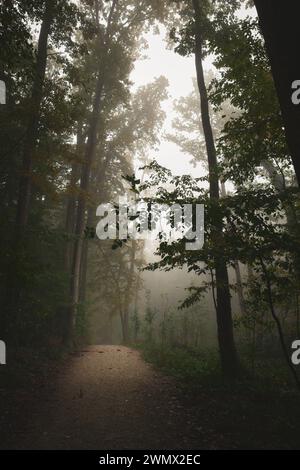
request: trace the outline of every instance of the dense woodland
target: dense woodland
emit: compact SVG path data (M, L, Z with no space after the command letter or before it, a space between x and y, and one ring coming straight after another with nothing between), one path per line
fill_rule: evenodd
M15 348L45 348L50 351L66 350L82 344L121 342L142 348L153 360L200 380L201 375L221 371L224 377L232 379L246 375L266 374L272 370L272 380L292 387L300 382L290 358L292 341L300 337L299 134L294 130L300 107L289 105L292 81L299 78L292 73L282 78L280 65L262 2L210 0L49 0L39 1L5 0L0 2L1 47L0 56L0 79L6 84L6 103L0 107L1 174L0 189L1 304L0 337ZM146 241L128 240L117 243L95 238L96 208L101 202L114 202L127 191L137 198L146 190L155 200L168 204L199 203L205 205L205 244L201 250L186 251L184 239L169 243L157 240L156 255L149 260ZM146 51L145 34L163 26L167 30L167 46L177 54L195 59L194 89L174 102L172 131L165 135L161 132L166 116L164 102L168 96L168 81L163 75L141 87L135 87L130 78L135 63ZM154 150L162 138L173 142L189 157L193 166L202 166L202 178L192 174L178 176L156 162ZM170 306L172 287L162 296L159 307L153 305L146 275L159 276L163 270L166 276L184 270L188 289L178 305ZM205 65L208 56L214 66L209 72ZM243 6L247 15L238 14Z

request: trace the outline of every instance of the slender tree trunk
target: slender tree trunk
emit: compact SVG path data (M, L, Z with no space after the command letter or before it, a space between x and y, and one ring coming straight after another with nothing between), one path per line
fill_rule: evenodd
M70 180L68 190L66 209L65 230L67 236L67 240L65 250L65 268L66 272L71 273L71 265L73 257L74 240L71 239L74 237L76 217L76 205L78 189L77 185L80 175L80 166L79 161L72 163ZM78 160L81 159L84 142L84 137L82 131L82 127L79 123L77 133L77 143L76 147Z
M86 289L88 269L89 239L87 236L83 241L82 256L81 262L80 279L80 292L79 294L80 302L83 303L86 301ZM102 199L102 189L106 172L108 166L110 161L108 156L104 161L102 160L96 173L94 179L94 184L95 194L97 194L99 203ZM87 212L87 222L86 224L88 229L93 229L95 221L94 218L96 212L96 208L94 205L90 205ZM90 178L93 179L93 177Z
M296 80L300 80L300 71L297 48L299 43L299 27L300 5L300 1L283 2L271 0L254 0L255 5L258 13L261 30L264 37L267 51L270 61L272 72L284 122L287 141L298 181L300 185L300 134L299 130L300 116L300 105L294 105L291 99L292 93L292 83Z
M21 237L23 228L27 225L30 205L31 183L31 173L33 166L33 158L37 140L41 104L43 96L43 88L45 79L47 60L47 53L48 39L53 18L53 14L54 0L46 0L44 14L40 31L38 43L36 68L35 77L33 85L29 113L29 119L25 138L22 165L19 186L19 192L18 196L16 220L17 230L17 239Z
M269 304L271 314L276 325L282 351L287 364L291 372L294 379L296 385L300 392L300 380L298 376L295 368L292 362L288 351L285 343L283 329L279 318L275 310L273 300L272 287L267 268L264 260L262 256L260 256L260 261L261 267L265 277L266 284Z
M86 237L83 242L82 258L81 262L80 283L80 291L79 295L80 299L80 302L83 303L86 301L86 289L87 279L88 263L89 243L89 239L90 238ZM87 227L90 228L93 226L94 216L94 211L93 207L89 207L88 210L87 223Z
M300 312L299 299L299 295L297 292L296 297L296 325L297 337L300 338Z
M90 174L96 148L97 127L99 118L101 98L103 83L102 79L99 76L95 96L92 116L89 131L85 155L85 161L83 165L80 186L80 192L78 200L77 217L75 231L75 239L72 264L70 292L70 302L71 302L69 315L68 334L67 342L71 342L73 337L75 325L77 306L79 301L80 287L80 279L84 232L86 220L86 200L89 190Z
M81 261L80 278L80 282L79 301L82 305L86 300L86 293L87 277L88 257L89 246L88 239L83 240L82 257Z
M77 218L75 232L75 243L73 256L70 293L71 303L69 311L68 326L68 336L67 341L70 345L73 340L76 321L76 314L80 291L80 275L84 232L86 215L86 201L90 187L90 181L91 171L95 155L97 143L97 133L101 110L101 102L104 85L106 65L106 57L111 26L112 20L118 1L119 0L113 0L111 8L108 16L106 32L103 45L105 51L103 59L99 64L99 68L96 83L93 107L88 129L88 134L80 185L80 192L78 200Z
M237 293L240 309L241 314L244 315L246 314L245 300L244 297L243 286L241 273L240 266L238 259L237 259L235 260L234 261L233 268L235 272L236 280L236 287ZM226 197L227 195L226 186L224 181L221 181L221 193L222 197Z
M101 105L101 99L103 88L103 75L99 72L97 81L92 114L90 122L87 142L80 184L80 192L78 200L77 217L75 231L75 241L73 255L71 276L70 295L70 306L68 324L68 332L66 340L68 344L72 343L75 328L77 307L78 306L80 289L80 276L82 253L86 214L86 199L88 195L91 169L96 149L97 137L97 129L99 120Z
M65 231L67 238L64 255L65 257L65 271L70 272L72 256L72 249L73 245L72 236L74 236L74 226L76 218L76 198L74 193L75 191L75 186L77 178L76 177L77 169L77 165L73 163L71 171L71 175L69 187L69 193L67 197L66 206Z
M22 338L18 338L19 326L22 322L21 315L21 298L22 292L20 280L18 278L19 270L18 263L22 258L21 254L22 248L23 233L28 221L30 205L31 183L31 173L33 165L33 160L38 134L38 128L45 76L46 72L48 39L53 18L54 0L46 0L44 3L44 12L39 35L37 51L36 65L28 111L28 121L24 139L24 145L22 155L21 171L20 175L18 193L16 212L15 251L13 255L12 260L7 272L5 299L4 306L2 331L10 337L17 343Z
M80 279L80 290L79 297L81 303L85 302L86 298L86 288L88 268L89 238L90 237L86 237L83 241L82 256L81 262ZM102 192L105 175L110 162L110 159L108 155L105 160L100 161L99 169L95 173L94 178L91 175L91 179L95 180L93 186L95 190L94 193L97 194L98 200L99 202L102 201ZM87 212L87 220L86 224L87 228L92 229L95 223L95 218L96 208L94 205L90 205Z
M234 263L234 267L236 278L236 286L237 294L239 302L240 310L241 314L244 315L247 313L246 310L244 294L242 279L239 261L235 259Z
M222 369L225 377L230 378L235 378L238 373L238 360L234 340L229 285L226 261L218 248L219 253L216 254L215 259L216 292L217 296L217 322L219 346ZM197 78L201 104L201 112L202 122L206 145L209 170L209 176L210 194L211 200L217 202L219 199L219 184L217 158L210 118L208 97L204 77L202 58L201 10L199 0L193 0L193 4L195 15L195 23L196 27L195 36L195 55ZM215 222L215 226L212 235L215 243L219 243L222 236L222 221L219 217Z

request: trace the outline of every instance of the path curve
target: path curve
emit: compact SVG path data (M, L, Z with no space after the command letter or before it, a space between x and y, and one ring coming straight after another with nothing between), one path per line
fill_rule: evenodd
M142 359L139 352L124 346L91 346L78 353L63 369L55 381L44 394L44 400L36 400L20 433L19 441L16 447L21 449L186 449L204 448L206 444L203 440L203 432L193 420L193 412L182 405L180 396L181 392L175 379L163 375Z

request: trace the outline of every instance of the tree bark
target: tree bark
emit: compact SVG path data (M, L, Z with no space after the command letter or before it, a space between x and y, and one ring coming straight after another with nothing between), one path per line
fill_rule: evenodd
M105 54L107 54L108 43L112 19L117 5L117 0L113 0L107 22L107 26L103 46L105 51L103 59L99 64L99 68L96 82L92 113L88 129L88 134L80 185L80 192L78 200L77 218L75 232L75 243L73 256L71 282L70 289L70 296L71 300L68 323L68 334L67 343L71 344L73 340L75 330L77 306L79 301L80 289L80 279L82 252L86 215L86 201L90 185L90 176L96 150L97 142L97 133L101 110L101 101L104 85L106 62Z
M299 186L300 184L300 134L299 130L300 116L300 105L293 104L291 99L292 93L292 83L296 80L300 80L300 64L297 58L298 54L297 48L300 40L299 26L300 8L300 2L296 0L288 2L282 2L271 0L254 0L258 15L261 29L270 61L273 76L282 113L287 141Z
M18 240L21 236L23 228L27 225L30 207L31 183L31 173L33 165L33 158L37 140L41 104L43 96L43 88L45 79L47 60L47 55L48 39L53 18L53 14L54 0L46 0L44 13L38 41L37 57L35 77L33 85L29 113L29 119L25 138L23 155L18 197L16 218L17 234Z
M72 164L70 180L68 190L66 208L65 231L67 236L67 240L65 250L65 268L66 272L70 273L73 256L74 241L72 239L75 233L76 209L76 204L77 198L76 194L78 191L77 185L79 180L80 174L80 165L79 161L77 161ZM78 160L82 156L82 152L84 144L84 136L82 132L82 127L79 123L77 133L77 141L76 148L77 156Z
M83 243L82 256L81 262L80 281L80 294L79 292L80 303L84 303L86 300L86 291L87 279L88 265L89 243L89 238L88 236L84 239ZM94 220L94 210L93 206L88 208L87 222L87 226L89 229L93 226Z
M240 311L242 315L246 315L247 311L246 310L244 292L243 287L242 278L239 261L235 259L234 263L234 267L236 278L236 287L238 299L239 301Z
M233 264L233 268L235 272L236 280L236 289L240 308L240 312L242 315L246 315L246 310L244 294L243 287L242 278L239 261L240 260L236 259ZM222 179L221 182L221 193L222 197L226 197L227 195L226 187L225 183Z
M226 261L220 252L216 254L215 259L216 292L217 302L217 318L218 338L222 370L226 378L235 378L238 373L238 360L234 341L230 295L228 276ZM209 176L210 198L214 201L219 201L219 183L217 159L216 150L213 135L209 112L209 105L203 69L202 54L203 41L201 31L201 10L199 0L192 0L195 14L195 55L197 78L201 104L201 112L202 124L205 138L209 171ZM212 235L216 245L219 244L222 236L222 221L218 215Z
M300 380L295 369L294 365L291 360L291 358L287 349L285 342L283 330L280 320L275 310L274 304L273 300L272 287L267 268L264 261L262 256L260 256L260 262L262 270L264 274L267 288L268 298L271 314L276 325L281 346L284 357L294 379L296 385L300 392Z

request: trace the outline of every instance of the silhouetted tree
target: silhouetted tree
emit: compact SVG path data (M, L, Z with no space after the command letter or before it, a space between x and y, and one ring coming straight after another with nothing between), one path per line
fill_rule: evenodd
M298 57L298 46L300 37L299 30L300 4L298 0L291 0L287 2L277 2L270 0L254 0L255 5L259 16L260 25L265 41L267 52L269 57L275 84L280 104L285 127L286 136L288 144L299 185L300 185L300 134L299 130L300 120L300 105L294 105L291 99L292 93L292 83L296 80L300 80L300 65Z

